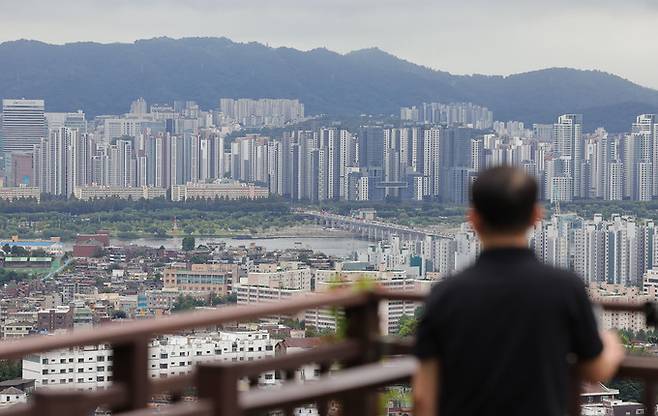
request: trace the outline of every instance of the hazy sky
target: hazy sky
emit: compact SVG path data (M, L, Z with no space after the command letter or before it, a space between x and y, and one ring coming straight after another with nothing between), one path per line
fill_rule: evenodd
M658 0L301 0L0 0L0 41L28 38L54 43L89 40L103 42L124 42L159 36L225 36L237 41L257 41L274 46L287 46L303 49L325 47L340 52L375 46L413 62L454 73L508 74L547 67L564 66L586 69L598 69L614 73L643 85L658 88Z

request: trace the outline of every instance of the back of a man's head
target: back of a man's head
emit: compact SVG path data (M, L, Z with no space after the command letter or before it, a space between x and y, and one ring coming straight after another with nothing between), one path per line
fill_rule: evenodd
M496 167L481 172L471 188L471 205L481 219L484 232L496 234L513 234L523 232L532 224L535 207L537 200L537 185L536 180L520 169L511 167Z

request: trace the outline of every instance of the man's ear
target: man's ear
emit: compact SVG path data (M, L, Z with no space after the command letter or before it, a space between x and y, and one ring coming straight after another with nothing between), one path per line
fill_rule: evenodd
M481 234L482 228L482 222L481 218L477 212L473 207L470 207L467 212L467 218L473 229L477 234Z
M533 226L542 220L543 220L545 213L544 207L540 204L536 202L533 209L532 222L531 226Z

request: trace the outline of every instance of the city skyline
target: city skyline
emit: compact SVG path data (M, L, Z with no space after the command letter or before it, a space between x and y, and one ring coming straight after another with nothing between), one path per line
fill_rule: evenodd
M219 99L216 109L204 110L193 100L150 105L142 98L136 99L124 115L100 116L88 122L83 111L63 113L44 112L45 101L3 99L3 135L8 138L4 161L5 185L0 196L5 199L28 197L39 199L42 193L82 199L109 197L185 200L189 198L260 198L277 195L295 201L347 201L428 200L461 205L468 204L469 186L485 168L504 165L518 166L538 180L541 199L552 203L576 200L649 201L658 197L658 126L656 114L638 114L623 134L610 134L602 128L591 134L583 133L583 114L562 114L551 124L497 121L490 109L471 103L428 103L400 108L400 124L374 118L351 127L321 123L311 128L294 124L306 120L302 101L285 99ZM283 130L255 133L242 131L244 127L275 127Z
M537 2L501 1L493 9L481 1L462 4L421 0L412 3L395 1L363 1L357 5L343 1L320 4L289 0L273 5L261 0L248 4L232 1L211 2L200 0L189 2L119 2L112 9L97 1L77 2L65 11L56 4L44 4L31 1L0 4L0 14L13 17L0 28L0 41L20 39L37 39L52 43L95 41L106 43L127 42L153 37L224 36L243 42L259 41L278 47L291 47L307 50L324 47L343 53L362 48L379 47L402 58L434 68L460 74L486 73L506 75L548 67L573 67L581 69L598 69L617 74L646 86L658 89L658 76L650 69L657 64L656 49L646 42L652 35L651 29L658 11L650 2L639 0L621 3L583 0L572 2L561 1L552 3L550 9ZM416 22L406 26L405 37L383 29L387 21ZM632 19L636 23L622 31L610 30L622 18ZM441 41L442 48L426 48L431 39L455 39L454 43ZM317 19L334 18L337 24L324 27L316 24ZM119 15L123 23L120 30L113 24ZM526 23L531 20L534 30L528 30ZM103 19L89 19L90 16L104 16ZM574 47L564 49L566 42ZM510 58L501 60L508 53Z

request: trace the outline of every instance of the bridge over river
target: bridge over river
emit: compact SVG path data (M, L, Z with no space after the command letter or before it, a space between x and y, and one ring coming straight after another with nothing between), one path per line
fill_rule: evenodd
M345 230L352 232L370 240L378 241L387 239L392 235L398 235L401 240L423 241L428 237L435 239L453 239L452 235L436 233L430 232L392 223L375 220L371 220L335 214L323 211L300 209L298 212L314 218L316 222L327 227Z

